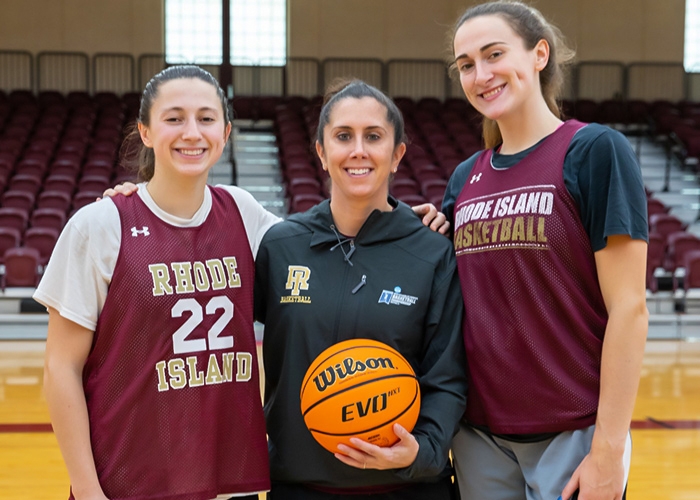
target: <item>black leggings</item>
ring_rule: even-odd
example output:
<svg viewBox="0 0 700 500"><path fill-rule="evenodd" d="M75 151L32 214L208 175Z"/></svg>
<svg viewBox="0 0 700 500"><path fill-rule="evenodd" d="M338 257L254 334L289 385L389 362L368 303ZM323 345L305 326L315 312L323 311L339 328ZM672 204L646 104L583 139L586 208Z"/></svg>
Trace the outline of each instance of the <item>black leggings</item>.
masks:
<svg viewBox="0 0 700 500"><path fill-rule="evenodd" d="M322 492L300 484L272 482L271 492L267 495L267 500L351 500L355 499L368 500L452 500L456 499L453 482L449 476L433 483L420 482L407 484L404 488L386 493L372 494L338 494Z"/></svg>

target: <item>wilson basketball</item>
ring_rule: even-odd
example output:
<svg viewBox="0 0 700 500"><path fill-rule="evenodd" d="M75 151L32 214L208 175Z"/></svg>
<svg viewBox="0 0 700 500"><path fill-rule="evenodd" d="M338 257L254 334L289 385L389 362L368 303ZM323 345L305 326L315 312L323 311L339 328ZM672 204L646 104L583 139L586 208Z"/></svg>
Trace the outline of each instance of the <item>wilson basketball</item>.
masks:
<svg viewBox="0 0 700 500"><path fill-rule="evenodd" d="M403 356L390 346L377 341L366 339L353 339L338 343L325 350L313 361L304 378L301 389L301 409L305 423L314 438L330 452L337 452L338 443L350 444L348 438L357 437L382 447L391 446L399 440L392 430L393 423L399 423L409 431L414 428L420 409L420 393L418 381L412 368Z"/></svg>

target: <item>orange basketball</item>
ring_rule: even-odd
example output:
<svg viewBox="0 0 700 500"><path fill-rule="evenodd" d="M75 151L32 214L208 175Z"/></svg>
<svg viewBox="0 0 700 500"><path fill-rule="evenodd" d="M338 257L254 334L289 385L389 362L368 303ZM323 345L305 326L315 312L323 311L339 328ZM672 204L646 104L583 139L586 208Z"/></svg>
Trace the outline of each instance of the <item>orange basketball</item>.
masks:
<svg viewBox="0 0 700 500"><path fill-rule="evenodd" d="M335 344L324 351L313 361L304 378L301 389L301 411L307 427L315 439L330 452L337 452L338 443L350 444L349 438L356 437L385 448L399 441L392 428L394 423L399 423L409 431L414 428L420 409L420 394L418 381L412 368L403 356L390 346L377 341L366 339L352 339Z"/></svg>

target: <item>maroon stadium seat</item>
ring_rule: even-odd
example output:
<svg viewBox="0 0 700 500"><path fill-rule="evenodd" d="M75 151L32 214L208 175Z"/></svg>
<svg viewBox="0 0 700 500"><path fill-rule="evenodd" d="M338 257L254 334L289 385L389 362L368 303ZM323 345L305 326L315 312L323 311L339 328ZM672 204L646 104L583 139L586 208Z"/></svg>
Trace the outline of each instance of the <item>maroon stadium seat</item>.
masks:
<svg viewBox="0 0 700 500"><path fill-rule="evenodd" d="M21 239L21 235L20 231L14 228L6 227L0 227L0 263L4 263L4 254L7 249L19 246Z"/></svg>
<svg viewBox="0 0 700 500"><path fill-rule="evenodd" d="M60 231L66 223L66 210L55 208L38 208L31 213L30 223L31 227L40 227L56 229Z"/></svg>
<svg viewBox="0 0 700 500"><path fill-rule="evenodd" d="M7 287L34 287L38 284L39 278L39 274L40 256L39 251L33 248L21 247L14 247L9 249L4 253L5 271L2 281L2 286L3 290Z"/></svg>
<svg viewBox="0 0 700 500"><path fill-rule="evenodd" d="M59 235L59 230L54 228L40 227L28 228L23 237L24 242L24 246L38 250L40 254L40 264L44 265L47 263L55 245Z"/></svg>
<svg viewBox="0 0 700 500"><path fill-rule="evenodd" d="M71 195L63 191L46 190L39 194L37 202L37 210L47 208L57 209L66 213L70 207L72 198Z"/></svg>
<svg viewBox="0 0 700 500"><path fill-rule="evenodd" d="M1 200L2 207L8 207L19 208L29 213L33 208L35 201L35 197L31 192L12 190L7 190L2 196L2 202Z"/></svg>
<svg viewBox="0 0 700 500"><path fill-rule="evenodd" d="M28 217L28 212L22 209L11 207L2 207L0 210L0 227L8 227L16 229L21 232L23 232L27 225Z"/></svg>

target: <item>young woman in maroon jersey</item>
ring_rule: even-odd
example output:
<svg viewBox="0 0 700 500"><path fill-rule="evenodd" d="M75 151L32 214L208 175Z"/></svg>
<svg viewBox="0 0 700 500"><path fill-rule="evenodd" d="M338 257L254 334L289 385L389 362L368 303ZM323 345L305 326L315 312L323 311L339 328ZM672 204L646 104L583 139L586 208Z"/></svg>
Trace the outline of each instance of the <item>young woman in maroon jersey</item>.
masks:
<svg viewBox="0 0 700 500"><path fill-rule="evenodd" d="M484 117L483 132L487 148L459 165L451 178L442 205L453 226L453 237L466 309L463 327L470 382L466 415L453 447L460 490L463 499L543 499L570 498L610 500L624 498L630 455L629 429L643 356L648 316L645 303L646 201L639 166L627 141L621 134L600 125L561 120L557 100L562 80L562 66L573 54L561 44L561 34L534 9L521 3L498 1L472 7L461 16L454 30L454 64L467 99Z"/></svg>
<svg viewBox="0 0 700 500"><path fill-rule="evenodd" d="M135 196L101 200L78 211L64 229L34 297L50 309L45 367L45 388L52 424L71 479L72 499L149 499L206 500L231 497L257 499L258 493L269 489L268 455L259 389L256 345L253 330L254 257L263 234L279 219L263 209L246 191L233 187L207 187L207 173L220 156L231 129L226 99L214 77L196 66L174 66L153 77L143 92L137 127L143 144L140 175L146 180Z"/></svg>

